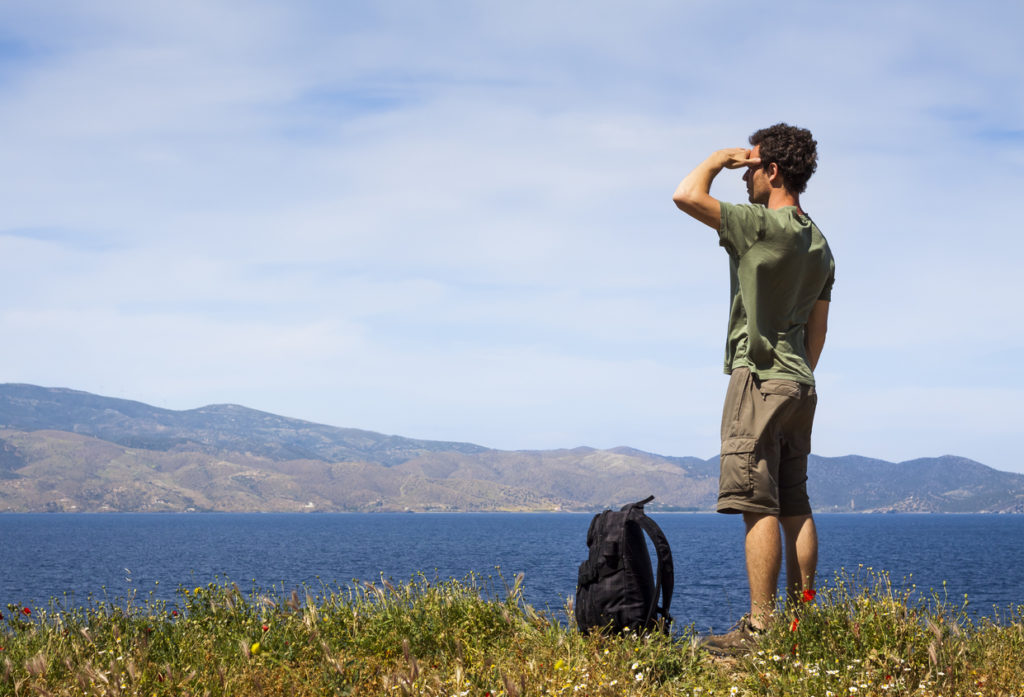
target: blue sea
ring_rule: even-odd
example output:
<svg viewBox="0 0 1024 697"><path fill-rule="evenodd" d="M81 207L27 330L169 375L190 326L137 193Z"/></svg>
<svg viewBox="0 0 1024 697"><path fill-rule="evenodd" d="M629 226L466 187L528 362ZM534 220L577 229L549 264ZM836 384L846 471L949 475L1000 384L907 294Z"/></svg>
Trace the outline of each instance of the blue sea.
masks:
<svg viewBox="0 0 1024 697"><path fill-rule="evenodd" d="M575 586L578 565L586 556L585 536L592 515L564 513L513 514L495 513L423 514L194 514L0 514L0 608L12 603L45 607L53 597L64 607L88 604L93 599L158 598L175 601L175 589L233 580L244 590L285 593L305 585L313 590L348 588L354 580L406 582L420 572L429 579L463 579L472 574L498 594L517 573L524 573L525 599L537 608L561 613ZM936 594L959 606L967 595L973 613L990 616L1024 603L1024 515L881 515L825 514L816 517L820 536L819 585L830 583L838 572L887 571L897 588L914 584L920 593ZM742 548L744 527L739 517L710 514L656 514L652 515L664 530L674 551L676 584L671 611L680 625L694 624L698 631L725 629L744 613L747 597Z"/></svg>

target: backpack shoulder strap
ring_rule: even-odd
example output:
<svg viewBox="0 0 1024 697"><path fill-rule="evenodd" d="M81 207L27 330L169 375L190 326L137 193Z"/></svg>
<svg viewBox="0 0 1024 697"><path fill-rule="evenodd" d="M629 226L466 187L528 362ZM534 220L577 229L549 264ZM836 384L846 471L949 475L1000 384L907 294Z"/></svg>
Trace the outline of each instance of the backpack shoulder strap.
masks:
<svg viewBox="0 0 1024 697"><path fill-rule="evenodd" d="M630 517L638 523L654 544L658 562L655 591L652 598L652 606L648 614L649 619L655 618L657 609L670 623L673 617L669 614L674 585L674 566L670 547L667 539L660 527L654 520L647 516L643 509L644 505L654 499L653 495L644 500L630 505ZM660 590L661 598L661 608L656 607Z"/></svg>

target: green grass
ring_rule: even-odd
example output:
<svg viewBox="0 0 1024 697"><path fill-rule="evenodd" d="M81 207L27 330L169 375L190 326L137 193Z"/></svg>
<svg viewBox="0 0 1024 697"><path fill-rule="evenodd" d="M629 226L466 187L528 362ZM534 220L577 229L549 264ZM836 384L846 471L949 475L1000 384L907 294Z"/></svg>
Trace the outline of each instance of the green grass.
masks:
<svg viewBox="0 0 1024 697"><path fill-rule="evenodd" d="M935 596L919 601L910 591L895 591L885 575L862 569L839 577L819 590L813 601L783 613L751 656L719 660L704 652L690 629L668 636L584 636L575 631L566 613L539 613L523 602L521 577L506 587L503 580L432 581L420 576L399 586L384 582L290 594L243 592L230 583L180 590L174 607L159 601L97 602L85 609L32 608L8 605L0 632L0 695L421 695L514 697L530 695L814 695L821 697L876 695L1024 695L1024 608L999 620L969 618L965 603L952 606Z"/></svg>

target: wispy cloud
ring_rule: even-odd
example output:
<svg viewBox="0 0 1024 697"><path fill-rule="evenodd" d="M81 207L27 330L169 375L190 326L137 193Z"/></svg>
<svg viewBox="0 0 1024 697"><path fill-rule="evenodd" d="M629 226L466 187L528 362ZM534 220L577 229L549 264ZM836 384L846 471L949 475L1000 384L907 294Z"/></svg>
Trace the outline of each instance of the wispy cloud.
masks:
<svg viewBox="0 0 1024 697"><path fill-rule="evenodd" d="M629 445L672 455L715 453L726 298L725 260L712 235L676 212L668 197L679 179L714 148L743 143L748 132L779 119L810 126L820 142L821 163L804 202L831 240L839 263L829 343L822 361L817 452L896 458L956 452L1005 469L1023 469L1010 455L1020 430L1006 415L1024 390L1009 361L1024 345L1015 299L1024 293L1016 263L1024 248L1008 217L1023 181L1022 10L1011 3L802 3L776 16L751 3L542 4L388 3L8 3L0 8L0 124L5 134L0 238L2 379L75 387L182 409L225 400L338 425L511 448ZM723 174L714 191L724 199L742 199L739 178Z"/></svg>

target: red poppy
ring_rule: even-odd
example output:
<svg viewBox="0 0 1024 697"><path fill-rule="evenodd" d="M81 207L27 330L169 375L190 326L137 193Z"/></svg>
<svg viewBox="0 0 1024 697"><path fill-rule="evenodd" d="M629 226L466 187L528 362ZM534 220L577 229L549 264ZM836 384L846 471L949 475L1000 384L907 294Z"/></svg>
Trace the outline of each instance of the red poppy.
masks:
<svg viewBox="0 0 1024 697"><path fill-rule="evenodd" d="M176 617L179 614L177 610L172 610L172 616Z"/></svg>
<svg viewBox="0 0 1024 697"><path fill-rule="evenodd" d="M799 618L794 618L790 629L791 632L795 632L797 629L799 622Z"/></svg>
<svg viewBox="0 0 1024 697"><path fill-rule="evenodd" d="M813 589L804 589L802 596L802 601L806 603L813 601L816 595L816 591Z"/></svg>
<svg viewBox="0 0 1024 697"><path fill-rule="evenodd" d="M32 613L31 612L30 608L26 607L25 606L22 610L22 613L25 615L29 615Z"/></svg>
<svg viewBox="0 0 1024 697"><path fill-rule="evenodd" d="M269 630L269 626L265 624L263 624L262 627L262 631L266 632L267 631Z"/></svg>

